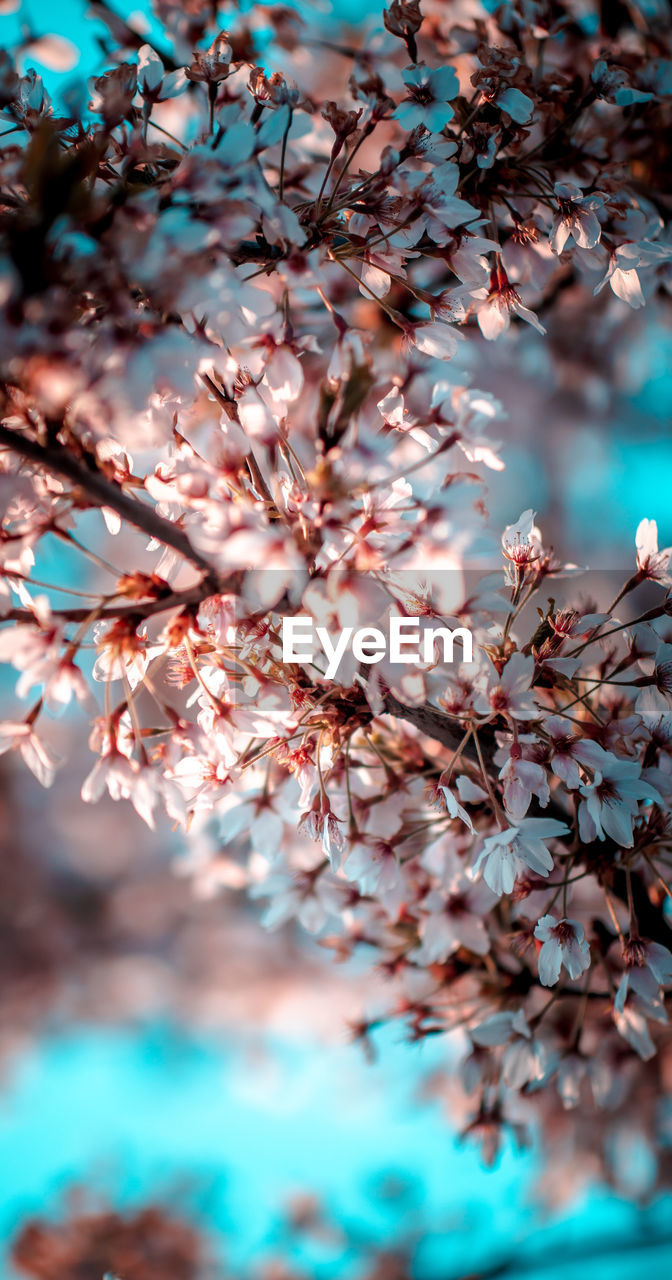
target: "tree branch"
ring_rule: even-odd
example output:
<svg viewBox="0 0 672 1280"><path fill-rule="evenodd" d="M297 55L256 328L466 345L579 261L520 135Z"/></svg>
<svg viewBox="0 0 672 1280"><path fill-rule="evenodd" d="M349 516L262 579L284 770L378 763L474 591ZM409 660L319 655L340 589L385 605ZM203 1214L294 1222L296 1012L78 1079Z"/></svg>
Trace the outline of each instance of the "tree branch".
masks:
<svg viewBox="0 0 672 1280"><path fill-rule="evenodd" d="M169 610L198 605L213 592L206 589L205 579L196 585L181 592L170 592L160 598L116 605L112 604L95 609L95 605L51 610L51 617L54 621L80 623L91 617L94 608L96 613L95 620L134 618L141 620ZM0 616L0 624L5 622L30 623L36 621L35 616L30 609L17 607L9 610ZM218 589L223 592L232 588L223 580Z"/></svg>
<svg viewBox="0 0 672 1280"><path fill-rule="evenodd" d="M150 37L145 33L141 33L137 30L108 4L106 0L91 0L87 7L90 13L104 23L110 32L113 38L121 44L138 50L145 44L149 44L150 48L160 57L166 69L170 71L175 71L179 65L169 52L153 43Z"/></svg>
<svg viewBox="0 0 672 1280"><path fill-rule="evenodd" d="M464 728L454 722L439 709L429 704L418 706L410 706L401 702L389 689L385 696L385 709L387 713L411 723L422 732L455 752L464 736ZM495 742L489 743L486 736L481 742L484 758L489 766L496 746ZM477 764L478 758L473 741L470 739L462 753Z"/></svg>
<svg viewBox="0 0 672 1280"><path fill-rule="evenodd" d="M127 494L121 486L109 480L100 472L74 456L66 447L56 444L42 445L25 435L0 424L0 442L25 459L72 481L83 489L95 505L111 508L136 528L172 548L202 571L213 594L219 590L219 576L205 558L194 548L185 532L176 524L159 515L152 507Z"/></svg>

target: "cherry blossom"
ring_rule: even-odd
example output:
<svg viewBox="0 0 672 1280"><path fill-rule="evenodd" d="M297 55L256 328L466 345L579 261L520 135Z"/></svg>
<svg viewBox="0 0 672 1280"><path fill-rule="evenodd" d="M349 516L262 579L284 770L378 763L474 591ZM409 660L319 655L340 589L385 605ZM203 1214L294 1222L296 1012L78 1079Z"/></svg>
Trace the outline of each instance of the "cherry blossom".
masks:
<svg viewBox="0 0 672 1280"><path fill-rule="evenodd" d="M659 549L657 523L652 520L644 519L639 524L636 534L637 567L640 574L644 577L657 582L666 587L672 587L672 573L670 569L670 559L672 555L672 548Z"/></svg>
<svg viewBox="0 0 672 1280"><path fill-rule="evenodd" d="M594 287L597 294L608 283L615 295L635 310L645 305L645 298L642 288L642 283L647 281L647 268L655 268L667 261L672 254L670 247L656 242L644 241L640 243L627 242L616 247L610 256L607 270L601 281ZM643 270L644 276L638 273Z"/></svg>
<svg viewBox="0 0 672 1280"><path fill-rule="evenodd" d="M500 674L493 666L487 671L486 681L481 681L477 695L474 700L474 708L483 714L502 714L521 720L528 720L534 718L536 711L535 699L530 687L534 671L534 659L521 653L514 653Z"/></svg>
<svg viewBox="0 0 672 1280"><path fill-rule="evenodd" d="M559 207L551 229L550 244L556 254L562 253L571 237L580 249L593 249L600 239L601 229L598 212L604 206L605 196L598 191L586 196L578 185L568 182L557 182L554 188Z"/></svg>
<svg viewBox="0 0 672 1280"><path fill-rule="evenodd" d="M472 296L479 300L477 307L477 319L481 332L486 339L493 340L499 337L508 330L513 315L521 318L543 335L547 332L534 312L524 305L518 291L510 282L503 266L499 264L492 270L488 286L480 289L472 290Z"/></svg>
<svg viewBox="0 0 672 1280"><path fill-rule="evenodd" d="M1 204L0 657L10 689L0 740L47 786L55 780L54 741L92 721L84 802L109 795L179 847L179 868L200 896L248 892L269 928L305 927L323 947L385 974L391 986L371 1020L401 1022L412 1039L460 1031L466 1060L445 1073L451 1090L465 1087L463 1130L494 1152L506 1126L518 1134L523 1112L554 1133L569 1111L659 1098L666 1052L672 778L670 548L659 548L656 520L643 518L636 531L636 563L615 594L551 547L537 486L516 521L505 467L518 427L517 371L534 369L543 413L546 393L602 395L606 377L625 381L624 343L639 351L669 304L672 275L664 141L670 122L670 34L658 20L607 22L606 7L554 5L455 6L398 0L344 37L275 6L231 6L222 32L213 5L161 3L144 35L98 6L109 27L82 111L51 98L17 46L0 60ZM331 633L387 628L393 616L426 637L429 627L473 636L472 662L435 645L412 661L362 661L351 649L332 671L319 653L285 661L283 623L301 617ZM613 1115L596 1123L606 1153ZM566 1146L570 1154L590 1141L578 1128ZM54 582L54 546L68 550Z"/></svg>
<svg viewBox="0 0 672 1280"><path fill-rule="evenodd" d="M516 881L528 868L540 876L547 877L553 869L554 860L545 843L547 839L567 834L568 827L555 819L524 818L515 825L487 837L474 865L474 874L482 874L486 883L498 896L511 893Z"/></svg>
<svg viewBox="0 0 672 1280"><path fill-rule="evenodd" d="M420 926L421 947L414 953L416 961L425 964L443 962L461 947L482 956L489 950L490 944L482 913L489 903L489 891L483 886L473 886L464 875L450 886L446 900L438 893L429 895L423 905L427 912ZM460 881L464 885L460 890Z"/></svg>
<svg viewBox="0 0 672 1280"><path fill-rule="evenodd" d="M590 948L584 937L583 927L579 922L567 919L556 920L552 915L545 915L536 925L534 935L542 944L538 960L540 981L546 986L553 986L559 979L561 967L565 968L571 981L579 978L590 966Z"/></svg>
<svg viewBox="0 0 672 1280"><path fill-rule="evenodd" d="M672 984L672 954L669 949L658 943L642 941L638 938L630 938L624 949L624 956L626 967L615 998L614 1007L619 1012L623 1012L629 990L633 990L644 1000L655 1002L660 999L659 987Z"/></svg>
<svg viewBox="0 0 672 1280"><path fill-rule="evenodd" d="M447 66L431 69L421 63L407 68L402 72L403 80L407 87L407 96L393 114L403 127L409 130L422 126L432 133L438 133L453 117L453 110L449 104L459 91L459 85L454 69Z"/></svg>
<svg viewBox="0 0 672 1280"><path fill-rule="evenodd" d="M588 841L595 839L603 840L609 836L619 844L630 847L634 844L633 823L639 811L639 800L661 801L661 797L653 785L640 777L641 767L636 761L620 760L606 754L595 774L592 782L581 786L579 790L582 797L578 812L579 830L582 839Z"/></svg>
<svg viewBox="0 0 672 1280"><path fill-rule="evenodd" d="M555 775L571 790L576 790L581 784L581 768L595 772L605 759L604 749L596 742L580 738L574 735L571 722L560 716L549 716L545 722L545 730L551 741L550 767Z"/></svg>
<svg viewBox="0 0 672 1280"><path fill-rule="evenodd" d="M43 786L50 787L55 779L58 759L40 738L29 722L13 722L5 721L0 723L0 755L12 749L17 750L27 766Z"/></svg>
<svg viewBox="0 0 672 1280"><path fill-rule="evenodd" d="M502 785L503 802L508 816L513 822L522 819L529 809L533 796L537 796L541 808L548 806L550 793L544 768L538 763L523 758L522 749L513 743L508 759L503 765L499 775Z"/></svg>
<svg viewBox="0 0 672 1280"><path fill-rule="evenodd" d="M542 552L541 535L535 524L536 513L530 509L522 513L515 523L506 527L502 536L502 547L506 558L519 567L524 567L539 559Z"/></svg>

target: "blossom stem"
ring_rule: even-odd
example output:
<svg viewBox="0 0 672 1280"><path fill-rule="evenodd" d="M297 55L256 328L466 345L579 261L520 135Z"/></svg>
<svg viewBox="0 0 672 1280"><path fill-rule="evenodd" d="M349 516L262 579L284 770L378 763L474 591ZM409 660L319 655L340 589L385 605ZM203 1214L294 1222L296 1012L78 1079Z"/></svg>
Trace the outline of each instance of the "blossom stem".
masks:
<svg viewBox="0 0 672 1280"><path fill-rule="evenodd" d="M96 605L89 613L85 619L83 619L68 647L69 653L73 656L77 651L80 642L84 637L87 631L94 622L99 621L102 605Z"/></svg>
<svg viewBox="0 0 672 1280"><path fill-rule="evenodd" d="M444 453L457 442L452 436L444 439L441 443L431 454L425 455L409 466L383 479L360 486L352 491L358 495L374 492L379 487L392 485L397 481L435 461L437 457Z"/></svg>
<svg viewBox="0 0 672 1280"><path fill-rule="evenodd" d="M552 888L562 889L567 884L572 884L584 879L593 874L592 870L588 870L580 873L565 880L556 882L550 881L544 881L543 885L539 887L545 889Z"/></svg>
<svg viewBox="0 0 672 1280"><path fill-rule="evenodd" d="M562 985L558 985L549 999L539 1012L528 1020L529 1029L536 1029L555 1002L562 996L566 994Z"/></svg>
<svg viewBox="0 0 672 1280"><path fill-rule="evenodd" d="M189 149L176 137L162 126L158 124L150 118L147 123L167 137L185 152Z"/></svg>
<svg viewBox="0 0 672 1280"><path fill-rule="evenodd" d="M320 215L324 191L337 156L333 154L330 158L325 170L321 184L315 204L315 217L317 221Z"/></svg>
<svg viewBox="0 0 672 1280"><path fill-rule="evenodd" d="M259 751L249 758L245 760L245 752L250 749L251 741L237 760L235 764L240 766L243 771L277 749L279 744L278 742L274 742ZM287 744L304 735L298 731L289 735L282 739L282 743Z"/></svg>
<svg viewBox="0 0 672 1280"><path fill-rule="evenodd" d="M581 1001L577 1012L575 1022L569 1040L577 1053L578 1051L586 1015L588 1009L591 983L594 970L591 964L587 970L585 983Z"/></svg>
<svg viewBox="0 0 672 1280"><path fill-rule="evenodd" d="M284 437L280 437L278 446L287 462L294 479L296 479L292 462L298 471L300 477L307 489L308 481L303 467L295 451L288 440Z"/></svg>
<svg viewBox="0 0 672 1280"><path fill-rule="evenodd" d="M88 599L98 599L97 593L81 591L71 587L65 587L43 581L22 573L17 570L3 569L3 575L9 579L17 579L26 583L27 587L35 586L62 593ZM109 599L114 597L105 597Z"/></svg>
<svg viewBox="0 0 672 1280"><path fill-rule="evenodd" d="M357 824L354 812L351 787L350 770L350 753L351 737L346 740L344 751L344 765L346 792L348 815L348 825L350 838L353 839L357 830Z"/></svg>
<svg viewBox="0 0 672 1280"><path fill-rule="evenodd" d="M596 711L590 706L586 700L592 692L596 690L600 683L599 681L594 683L592 688L585 691L563 707L558 708L557 714L564 715L567 710L579 703L585 706L586 710L593 716L597 723L602 723Z"/></svg>
<svg viewBox="0 0 672 1280"><path fill-rule="evenodd" d="M625 870L626 879L627 897L628 908L630 917L630 935L635 937L638 933L638 923L634 905L631 878L631 870L628 864Z"/></svg>
<svg viewBox="0 0 672 1280"><path fill-rule="evenodd" d="M326 208L327 213L331 210L335 198L341 184L348 172L353 159L370 131L364 128L354 145L350 150L338 175Z"/></svg>
<svg viewBox="0 0 672 1280"><path fill-rule="evenodd" d="M139 754L143 764L148 765L149 761L142 737L142 732L135 704L134 697L125 669L122 669L122 678L127 705L132 725L134 739Z"/></svg>
<svg viewBox="0 0 672 1280"><path fill-rule="evenodd" d="M665 606L660 606L657 608L649 610L627 623L622 623L606 632L602 632L598 629L592 634L579 646L572 650L570 650L566 656L570 657L579 655L587 646L598 640L604 640L616 634L620 633L628 627L632 627L642 622L649 621L665 615L666 611Z"/></svg>
<svg viewBox="0 0 672 1280"><path fill-rule="evenodd" d="M407 327L397 315L392 308L388 305L362 280L355 273L342 258L335 254L330 249L329 257L332 261L339 264L361 286L386 313L394 324L405 332Z"/></svg>
<svg viewBox="0 0 672 1280"><path fill-rule="evenodd" d="M606 886L603 886L603 890L606 903L610 916L622 946L625 947L625 938L622 930L617 918L610 894Z"/></svg>
<svg viewBox="0 0 672 1280"><path fill-rule="evenodd" d="M94 551L78 541L69 531L54 527L53 532L55 536L75 547L90 559L94 563L108 572L118 578L123 577L122 572ZM115 596L109 596L110 600Z"/></svg>
<svg viewBox="0 0 672 1280"><path fill-rule="evenodd" d="M668 897L672 900L672 891L657 869L653 860L642 849L641 855L644 859Z"/></svg>
<svg viewBox="0 0 672 1280"><path fill-rule="evenodd" d="M565 874L562 887L562 912L563 918L567 918L567 909L568 887L570 882L569 875L572 869L574 859L573 856L567 860Z"/></svg>
<svg viewBox="0 0 672 1280"><path fill-rule="evenodd" d="M211 81L208 85L209 128L209 136L212 137L214 132L214 123L215 109L218 93L218 84Z"/></svg>
<svg viewBox="0 0 672 1280"><path fill-rule="evenodd" d="M499 823L502 830L508 825L502 809L494 793L493 787L486 769L477 731L475 725L472 725L472 731L479 764L484 784L493 808L493 811Z"/></svg>
<svg viewBox="0 0 672 1280"><path fill-rule="evenodd" d="M195 677L204 694L212 707L218 715L222 713L222 704L208 688L203 679L197 664L197 660L189 635L184 635L184 644Z"/></svg>
<svg viewBox="0 0 672 1280"><path fill-rule="evenodd" d="M611 614L623 598L638 586L644 580L639 572L635 574L626 582L608 608L607 613Z"/></svg>
<svg viewBox="0 0 672 1280"><path fill-rule="evenodd" d="M529 152L520 157L522 165L527 165L531 159L542 152L548 144L554 141L558 135L564 131L577 120L584 110L594 102L597 95L595 90L591 88L581 99L574 109Z"/></svg>
<svg viewBox="0 0 672 1280"><path fill-rule="evenodd" d="M534 594L537 589L536 583L532 584L528 591L521 600L516 599L522 586L522 581L517 587L511 602L512 606L512 610L507 617L505 624L503 635L503 640L507 639L511 626L522 610Z"/></svg>
<svg viewBox="0 0 672 1280"><path fill-rule="evenodd" d="M446 776L446 785L450 782L455 765L460 758L462 753L473 733L473 725L470 725L452 757Z"/></svg>
<svg viewBox="0 0 672 1280"><path fill-rule="evenodd" d="M289 135L293 118L293 113L290 107L288 122L284 131L281 144L281 149L278 190L278 199L282 202L284 198L284 186L286 155Z"/></svg>

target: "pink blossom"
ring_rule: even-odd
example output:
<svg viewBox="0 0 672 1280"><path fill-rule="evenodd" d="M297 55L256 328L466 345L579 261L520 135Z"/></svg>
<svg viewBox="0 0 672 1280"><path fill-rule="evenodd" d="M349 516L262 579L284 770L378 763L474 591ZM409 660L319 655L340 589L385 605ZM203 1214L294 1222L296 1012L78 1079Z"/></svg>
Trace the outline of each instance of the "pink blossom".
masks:
<svg viewBox="0 0 672 1280"><path fill-rule="evenodd" d="M571 790L576 790L581 784L581 767L594 773L605 761L605 750L597 743L588 739L575 736L571 722L560 716L549 716L545 722L545 730L551 741L551 752L550 763L553 773Z"/></svg>
<svg viewBox="0 0 672 1280"><path fill-rule="evenodd" d="M40 738L29 722L17 722L5 721L0 724L0 755L12 749L17 750L28 767L43 787L50 787L53 783L59 759Z"/></svg>
<svg viewBox="0 0 672 1280"><path fill-rule="evenodd" d="M552 986L558 981L562 965L566 970L570 979L575 980L590 967L590 948L584 937L583 926L577 921L564 918L558 921L552 915L545 915L536 925L534 935L542 944L538 960L540 981L546 986Z"/></svg>
<svg viewBox="0 0 672 1280"><path fill-rule="evenodd" d="M559 210L554 219L550 237L550 244L556 254L562 253L569 239L573 238L577 246L583 249L591 249L600 241L601 227L597 214L604 206L605 198L599 191L586 196L576 184L567 182L555 183L555 192L559 205Z"/></svg>
<svg viewBox="0 0 672 1280"><path fill-rule="evenodd" d="M542 808L549 804L550 792L544 768L533 761L524 759L520 748L514 749L515 743L510 750L509 758L500 770L499 777L503 785L503 797L507 816L514 822L523 818L529 808L533 795L536 795Z"/></svg>
<svg viewBox="0 0 672 1280"><path fill-rule="evenodd" d="M540 877L547 877L554 867L553 857L544 843L548 839L567 834L567 825L555 819L524 818L515 825L500 831L486 838L473 868L474 874L481 874L489 886L498 896L511 893L517 878L525 873L527 867Z"/></svg>
<svg viewBox="0 0 672 1280"><path fill-rule="evenodd" d="M624 847L632 847L634 842L633 827L639 812L639 802L644 800L661 802L661 797L653 785L640 777L641 767L636 761L620 760L608 754L595 772L593 782L580 787L582 799L578 808L579 829L582 840L588 842L595 839L603 840L608 836Z"/></svg>
<svg viewBox="0 0 672 1280"><path fill-rule="evenodd" d="M405 69L402 74L408 89L407 97L396 110L394 116L405 129L413 129L421 125L431 132L438 132L453 116L453 109L447 104L459 93L459 83L452 67L440 67L432 70L421 63Z"/></svg>
<svg viewBox="0 0 672 1280"><path fill-rule="evenodd" d="M639 524L636 535L637 565L639 572L646 578L657 582L666 587L672 587L672 573L670 569L670 558L672 554L672 548L658 549L658 535L657 524L655 520L643 519Z"/></svg>
<svg viewBox="0 0 672 1280"><path fill-rule="evenodd" d="M535 697L530 687L534 672L534 659L530 656L517 652L510 656L500 675L491 663L484 679L479 679L473 705L480 714L487 715L499 714L519 720L532 720L536 714L536 704Z"/></svg>

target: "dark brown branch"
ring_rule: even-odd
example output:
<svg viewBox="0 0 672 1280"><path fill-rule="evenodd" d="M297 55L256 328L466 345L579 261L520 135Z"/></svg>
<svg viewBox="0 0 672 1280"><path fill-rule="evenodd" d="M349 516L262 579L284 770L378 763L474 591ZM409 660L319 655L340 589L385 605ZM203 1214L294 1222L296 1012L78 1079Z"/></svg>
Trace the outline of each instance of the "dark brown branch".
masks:
<svg viewBox="0 0 672 1280"><path fill-rule="evenodd" d="M51 610L51 618L57 622L82 623L95 612L95 620L134 618L141 620L174 609L197 606L212 593L206 586L205 579L194 586L179 592L171 592L157 599L97 607L93 602L90 607L78 607ZM0 616L0 624L7 622L29 623L36 621L35 616L29 609L16 607L9 610ZM225 582L221 582L219 590L224 591L230 589Z"/></svg>
<svg viewBox="0 0 672 1280"><path fill-rule="evenodd" d="M410 706L403 703L389 690L385 696L385 708L387 713L409 722L426 735L438 741L452 751L456 751L464 736L465 730L458 722L452 720L438 708L431 705ZM489 764L496 745L493 740L491 745L485 736L481 735L481 745L485 760ZM468 758L477 763L478 757L471 738L462 751Z"/></svg>
<svg viewBox="0 0 672 1280"><path fill-rule="evenodd" d="M92 0L88 7L90 13L106 25L112 36L116 40L122 45L138 50L147 43L162 60L165 68L169 71L175 71L179 65L167 50L156 45L146 33L142 33L137 30L108 4L106 0Z"/></svg>
<svg viewBox="0 0 672 1280"><path fill-rule="evenodd" d="M212 594L219 589L219 579L217 573L204 557L192 546L185 532L176 524L159 515L152 507L127 494L120 485L108 479L98 470L79 459L64 446L57 444L42 445L22 433L16 432L0 424L0 442L24 459L70 480L83 489L95 505L111 508L132 525L149 536L172 548L202 571L205 575Z"/></svg>

